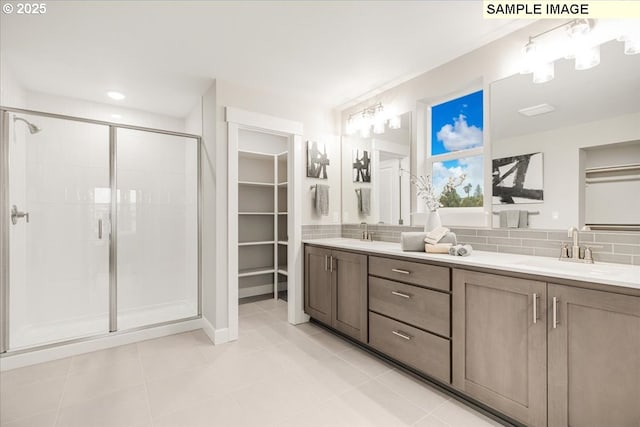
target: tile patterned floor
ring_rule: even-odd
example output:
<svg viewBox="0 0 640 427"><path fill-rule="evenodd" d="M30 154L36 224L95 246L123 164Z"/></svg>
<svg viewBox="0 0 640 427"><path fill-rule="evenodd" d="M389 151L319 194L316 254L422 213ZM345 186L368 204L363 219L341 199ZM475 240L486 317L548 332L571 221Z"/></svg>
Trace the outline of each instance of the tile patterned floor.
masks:
<svg viewBox="0 0 640 427"><path fill-rule="evenodd" d="M498 424L392 367L345 341L312 324L293 326L286 323L286 303L267 300L239 306L240 341L214 347L202 331L174 335L5 372L0 377L0 426L5 427L121 427L196 427L225 426L357 427L362 426L473 427L494 426Z"/></svg>

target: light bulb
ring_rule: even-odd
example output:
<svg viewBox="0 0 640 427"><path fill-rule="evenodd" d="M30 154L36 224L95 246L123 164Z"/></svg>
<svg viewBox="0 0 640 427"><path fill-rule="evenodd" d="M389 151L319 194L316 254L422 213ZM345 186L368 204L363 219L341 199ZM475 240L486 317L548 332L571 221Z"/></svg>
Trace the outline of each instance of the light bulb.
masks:
<svg viewBox="0 0 640 427"><path fill-rule="evenodd" d="M624 41L624 53L627 55L632 55L640 53L640 39L635 39L629 38Z"/></svg>
<svg viewBox="0 0 640 427"><path fill-rule="evenodd" d="M528 74L533 72L539 57L537 45L534 40L530 40L525 46L523 50L524 55L521 67L520 74Z"/></svg>
<svg viewBox="0 0 640 427"><path fill-rule="evenodd" d="M575 53L575 70L586 70L592 68L596 66L600 63L600 46L596 46L591 48L581 50Z"/></svg>
<svg viewBox="0 0 640 427"><path fill-rule="evenodd" d="M384 121L383 120L379 120L375 122L373 128L373 133L376 134L383 134L385 131Z"/></svg>
<svg viewBox="0 0 640 427"><path fill-rule="evenodd" d="M549 63L544 63L537 65L533 72L533 83L539 84L547 82L553 79L555 75L554 62L547 62Z"/></svg>
<svg viewBox="0 0 640 427"><path fill-rule="evenodd" d="M347 135L351 135L355 133L357 129L354 121L351 117L347 122L345 128L345 132Z"/></svg>
<svg viewBox="0 0 640 427"><path fill-rule="evenodd" d="M400 129L401 127L401 117L397 115L394 115L389 119L388 126L391 129Z"/></svg>

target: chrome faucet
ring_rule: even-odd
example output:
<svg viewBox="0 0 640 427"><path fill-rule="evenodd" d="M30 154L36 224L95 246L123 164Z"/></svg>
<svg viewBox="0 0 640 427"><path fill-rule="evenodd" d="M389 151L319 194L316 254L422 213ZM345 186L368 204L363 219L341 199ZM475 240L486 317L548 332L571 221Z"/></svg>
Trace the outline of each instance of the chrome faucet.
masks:
<svg viewBox="0 0 640 427"><path fill-rule="evenodd" d="M362 231L361 238L360 240L365 241L373 241L373 232L369 232L368 228L368 224L365 222L361 222L361 225L364 225L364 231Z"/></svg>
<svg viewBox="0 0 640 427"><path fill-rule="evenodd" d="M592 249L602 247L593 245L585 246L582 258L580 255L579 230L575 227L570 227L568 230L568 237L572 238L572 243L571 252L569 255L569 249L566 243L564 243L561 249L561 254L559 259L562 261L568 261L585 263L592 264L594 263Z"/></svg>
<svg viewBox="0 0 640 427"><path fill-rule="evenodd" d="M573 242L571 254L571 258L575 260L580 258L579 253L580 255L579 238L579 232L577 228L572 226L568 230L568 237L571 237L573 240Z"/></svg>

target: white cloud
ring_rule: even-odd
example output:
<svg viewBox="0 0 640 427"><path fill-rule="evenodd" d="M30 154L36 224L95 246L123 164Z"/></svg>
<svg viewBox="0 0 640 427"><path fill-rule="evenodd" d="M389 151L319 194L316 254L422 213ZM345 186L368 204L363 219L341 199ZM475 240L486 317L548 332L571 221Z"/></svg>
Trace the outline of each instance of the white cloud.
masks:
<svg viewBox="0 0 640 427"><path fill-rule="evenodd" d="M466 117L461 113L454 121L454 125L448 124L444 125L437 134L438 140L442 141L445 148L449 151L457 151L476 147L482 145L482 130L474 125L469 126L466 121Z"/></svg>

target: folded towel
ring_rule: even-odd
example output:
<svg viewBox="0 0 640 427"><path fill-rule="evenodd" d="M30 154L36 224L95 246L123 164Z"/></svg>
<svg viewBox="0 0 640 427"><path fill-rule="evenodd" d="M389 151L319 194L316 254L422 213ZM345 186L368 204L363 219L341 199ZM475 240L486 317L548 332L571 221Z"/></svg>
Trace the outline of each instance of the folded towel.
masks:
<svg viewBox="0 0 640 427"><path fill-rule="evenodd" d="M473 250L471 245L467 244L466 244L457 249L457 255L460 256L469 256Z"/></svg>
<svg viewBox="0 0 640 427"><path fill-rule="evenodd" d="M327 185L317 184L315 193L315 209L317 214L323 216L327 216L329 212L329 186Z"/></svg>
<svg viewBox="0 0 640 427"><path fill-rule="evenodd" d="M404 251L418 251L423 252L425 249L424 244L424 240L427 233L423 232L402 232L400 237L401 249Z"/></svg>
<svg viewBox="0 0 640 427"><path fill-rule="evenodd" d="M450 232L449 228L443 227L438 227L433 230L427 233L427 235L425 238L425 242L431 244L437 244L446 234Z"/></svg>
<svg viewBox="0 0 640 427"><path fill-rule="evenodd" d="M370 215L371 193L371 188L360 188L355 190L358 198L358 210L360 214L366 215Z"/></svg>
<svg viewBox="0 0 640 427"><path fill-rule="evenodd" d="M449 243L453 245L456 245L457 243L457 237L455 233L451 232L450 232L440 239L438 243Z"/></svg>
<svg viewBox="0 0 640 427"><path fill-rule="evenodd" d="M455 245L450 247L448 253L453 256L468 256L472 253L472 249L471 245L466 244L464 245Z"/></svg>
<svg viewBox="0 0 640 427"><path fill-rule="evenodd" d="M450 243L446 243L434 244L425 243L425 252L430 253L440 253L447 254L452 245Z"/></svg>

